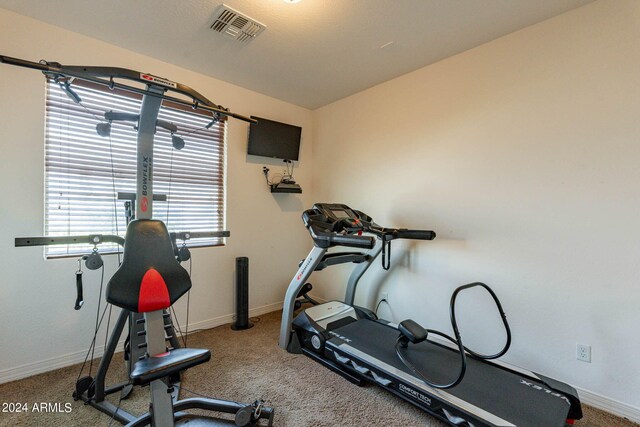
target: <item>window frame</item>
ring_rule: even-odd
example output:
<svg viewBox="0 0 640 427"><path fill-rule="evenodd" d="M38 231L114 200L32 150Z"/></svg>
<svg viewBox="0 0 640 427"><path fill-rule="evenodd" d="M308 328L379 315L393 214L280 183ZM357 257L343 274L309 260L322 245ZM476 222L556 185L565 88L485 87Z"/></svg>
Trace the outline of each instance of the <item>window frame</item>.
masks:
<svg viewBox="0 0 640 427"><path fill-rule="evenodd" d="M205 215L208 209L215 214L207 230L195 226L191 229L185 229L184 225L179 225L173 231L170 214L168 222L163 218L164 212L171 213L180 209L172 204L168 209L158 202L154 202L154 219L162 219L168 226L170 232L224 231L226 227L227 215L227 136L228 129L225 117L209 129L205 129L203 124L212 121L211 112L201 109L196 109L167 100L163 100L160 113L183 115L187 114L200 121L199 125L191 127L178 123L179 131L175 134L183 137L189 146L189 136L193 134L194 146L203 145L213 144L211 149L219 160L211 162L217 165L209 180L200 179L201 183L209 183L212 189L207 195L211 196L211 204L199 211L192 208L198 215ZM53 231L50 222L51 216L51 188L52 174L50 170L50 151L55 144L51 142L53 133L60 131L51 124L50 116L55 105L60 106L66 102L53 100L53 90L58 91L56 83L46 79L45 87L44 160L44 192L43 227L45 235L53 237L65 235L58 231ZM88 234L116 234L123 236L126 229L124 206L125 200L117 200L117 192L135 192L135 187L122 189L123 183L116 178L115 190L116 194L110 193L114 200L109 217L109 230L105 229L99 232L73 233L73 235ZM131 100L141 105L143 95L117 88L113 88L82 80L74 80L72 85L74 89L87 90ZM76 258L90 251L85 245L57 245L44 247L44 259L69 258ZM172 161L180 157L176 149L170 148L164 151L172 153L168 180L158 181L156 149L158 142L158 130L154 139L154 188L158 189L158 184L168 185L170 190L168 203L172 203L171 198L176 196L173 187L176 179ZM83 103L79 106L69 99L67 115L69 124L83 119L78 109L88 112L84 119L96 114L95 124L106 121L98 119L109 109L87 108ZM226 237L188 240L184 243L190 248L226 246ZM99 249L102 254L117 254L123 249L114 244L101 244ZM133 155L128 159L134 164L132 173L127 167L126 172L135 175L137 131L132 139ZM104 142L107 147L107 156L114 156L110 138L102 138L94 134L90 135L97 140ZM92 183L98 175L86 175L86 181L81 187L90 195ZM193 162L186 166L182 165L180 172L197 167L198 163ZM118 112L118 107L123 101L114 99L113 110ZM197 155L206 154L206 150L201 148L190 152ZM125 169L116 167L115 174ZM188 190L195 191L196 183ZM134 126L133 122L123 126ZM104 164L110 164L112 160L107 160ZM109 175L109 185L112 179ZM74 148L67 148L72 152ZM60 96L59 92L54 96Z"/></svg>

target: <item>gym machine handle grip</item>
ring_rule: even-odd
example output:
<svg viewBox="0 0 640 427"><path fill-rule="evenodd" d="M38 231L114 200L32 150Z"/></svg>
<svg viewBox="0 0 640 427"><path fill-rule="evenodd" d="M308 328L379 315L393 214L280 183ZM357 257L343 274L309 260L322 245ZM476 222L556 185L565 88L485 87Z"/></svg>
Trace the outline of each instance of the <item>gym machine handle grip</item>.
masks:
<svg viewBox="0 0 640 427"><path fill-rule="evenodd" d="M0 63L4 63L12 65L20 66L39 70L44 71L48 70L48 65L38 63L11 57L0 55Z"/></svg>
<svg viewBox="0 0 640 427"><path fill-rule="evenodd" d="M369 249L373 248L375 244L375 238L367 236L343 235L337 236L331 236L330 241L335 244L343 246L360 248Z"/></svg>
<svg viewBox="0 0 640 427"><path fill-rule="evenodd" d="M109 111L104 114L105 119L109 121L126 121L137 122L141 116L139 114Z"/></svg>
<svg viewBox="0 0 640 427"><path fill-rule="evenodd" d="M404 239L425 240L432 240L436 237L436 233L431 230L417 230L399 229L397 232L396 238Z"/></svg>
<svg viewBox="0 0 640 427"><path fill-rule="evenodd" d="M77 295L74 308L76 310L80 310L84 302L83 299L83 292L82 273L83 272L80 271L76 272L76 285Z"/></svg>

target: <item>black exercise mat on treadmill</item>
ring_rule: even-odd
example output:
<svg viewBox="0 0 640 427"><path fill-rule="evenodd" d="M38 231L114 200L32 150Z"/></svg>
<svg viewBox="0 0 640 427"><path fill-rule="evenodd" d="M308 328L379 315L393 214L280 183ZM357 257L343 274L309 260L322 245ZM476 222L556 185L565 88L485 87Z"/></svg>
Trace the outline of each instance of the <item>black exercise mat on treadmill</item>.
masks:
<svg viewBox="0 0 640 427"><path fill-rule="evenodd" d="M460 384L444 391L509 422L520 427L564 427L570 404L564 398L557 396L542 382L495 365L467 357L467 371ZM362 319L334 330L338 334L350 340L349 345L404 372L413 376L410 371L399 359L395 351L395 344L399 333L397 329L371 320ZM450 382L458 375L460 359L456 351L427 341L416 345L410 345L404 352L404 356L430 380L439 383ZM346 342L334 337L328 341L328 347L340 350L339 345Z"/></svg>

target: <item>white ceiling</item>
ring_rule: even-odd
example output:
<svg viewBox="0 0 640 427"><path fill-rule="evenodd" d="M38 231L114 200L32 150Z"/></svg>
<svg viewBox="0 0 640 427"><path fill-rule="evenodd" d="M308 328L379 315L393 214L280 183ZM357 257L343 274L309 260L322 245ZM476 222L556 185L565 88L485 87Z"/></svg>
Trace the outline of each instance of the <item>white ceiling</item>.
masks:
<svg viewBox="0 0 640 427"><path fill-rule="evenodd" d="M469 49L496 38L588 3L593 0L303 0L291 5L283 0L224 0L226 4L266 25L268 29L246 45L209 30L214 11L224 1L217 0L0 0L1 7L171 63L308 108L314 109L377 84Z"/></svg>

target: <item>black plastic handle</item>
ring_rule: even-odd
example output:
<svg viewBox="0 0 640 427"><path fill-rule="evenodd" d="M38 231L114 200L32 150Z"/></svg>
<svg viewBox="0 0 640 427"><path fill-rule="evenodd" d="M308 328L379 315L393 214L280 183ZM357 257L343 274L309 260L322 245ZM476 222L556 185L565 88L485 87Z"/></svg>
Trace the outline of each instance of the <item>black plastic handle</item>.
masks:
<svg viewBox="0 0 640 427"><path fill-rule="evenodd" d="M49 69L48 65L16 58L0 55L0 63L4 63L8 64L35 69L45 71Z"/></svg>
<svg viewBox="0 0 640 427"><path fill-rule="evenodd" d="M435 239L436 235L435 231L429 230L417 230L399 229L397 232L396 238L406 239L423 240L431 240Z"/></svg>
<svg viewBox="0 0 640 427"><path fill-rule="evenodd" d="M60 88L77 104L80 104L82 101L79 95L72 89L70 84L68 83L70 82L59 83Z"/></svg>
<svg viewBox="0 0 640 427"><path fill-rule="evenodd" d="M159 126L169 131L170 132L174 133L178 131L178 128L174 123L159 119L158 121L157 119L157 126Z"/></svg>
<svg viewBox="0 0 640 427"><path fill-rule="evenodd" d="M141 116L139 114L109 111L104 114L105 119L109 121L126 121L137 122Z"/></svg>
<svg viewBox="0 0 640 427"><path fill-rule="evenodd" d="M81 308L84 302L83 299L83 292L82 273L83 272L80 271L76 272L76 285L77 295L74 308L76 310L82 309Z"/></svg>
<svg viewBox="0 0 640 427"><path fill-rule="evenodd" d="M321 226L312 222L313 223L308 224L308 229L317 247L326 248L338 245L342 246L369 249L373 248L375 244L375 238L367 236L361 236L344 234L336 234L335 232Z"/></svg>
<svg viewBox="0 0 640 427"><path fill-rule="evenodd" d="M428 336L428 331L421 326L416 322L411 319L407 319L398 324L398 329L401 334L412 343L416 344L426 340Z"/></svg>
<svg viewBox="0 0 640 427"><path fill-rule="evenodd" d="M366 249L370 249L374 247L375 243L375 238L368 236L344 235L338 235L336 236L331 236L330 241L335 244L348 247L353 247Z"/></svg>

